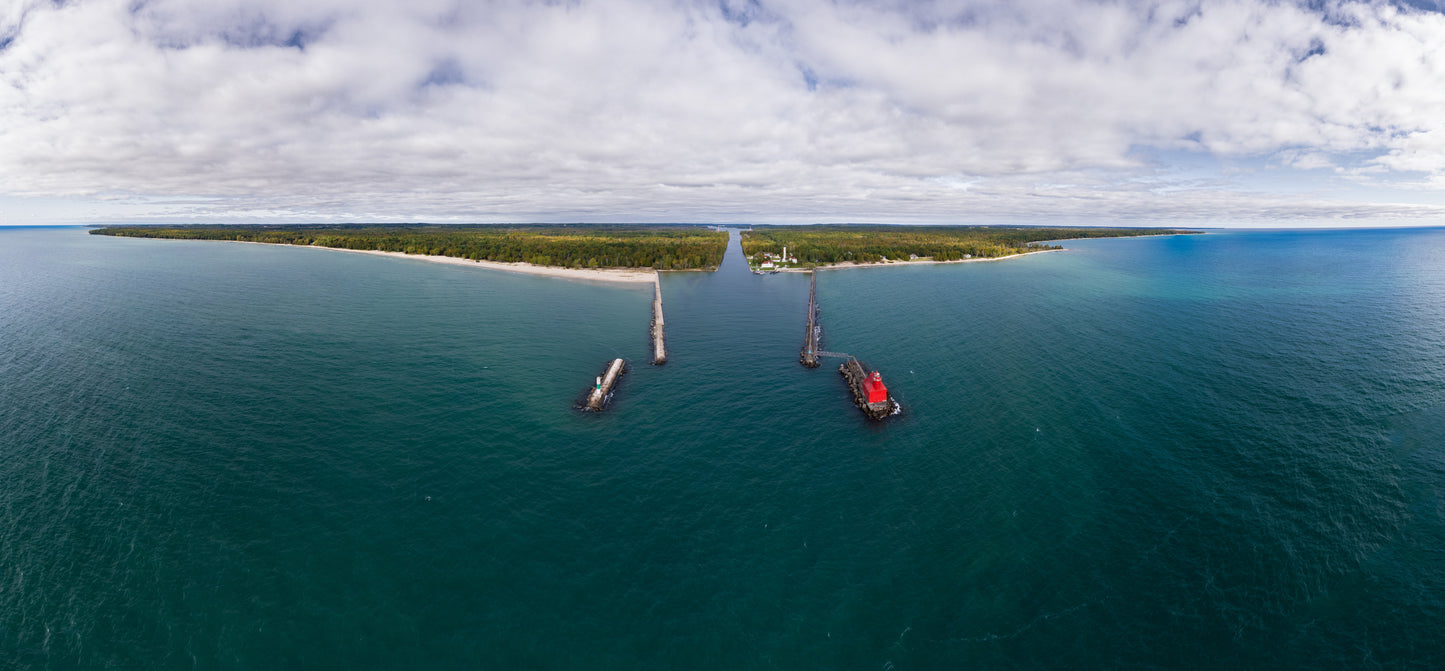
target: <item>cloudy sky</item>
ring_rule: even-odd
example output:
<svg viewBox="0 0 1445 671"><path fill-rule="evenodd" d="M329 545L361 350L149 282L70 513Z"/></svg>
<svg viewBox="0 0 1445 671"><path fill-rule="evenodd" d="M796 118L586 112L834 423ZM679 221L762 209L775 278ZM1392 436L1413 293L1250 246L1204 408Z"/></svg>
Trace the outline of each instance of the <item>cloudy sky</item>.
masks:
<svg viewBox="0 0 1445 671"><path fill-rule="evenodd" d="M111 222L574 221L1017 223L1236 226L1445 225L1445 0L955 0L721 0L0 0L0 224Z"/></svg>

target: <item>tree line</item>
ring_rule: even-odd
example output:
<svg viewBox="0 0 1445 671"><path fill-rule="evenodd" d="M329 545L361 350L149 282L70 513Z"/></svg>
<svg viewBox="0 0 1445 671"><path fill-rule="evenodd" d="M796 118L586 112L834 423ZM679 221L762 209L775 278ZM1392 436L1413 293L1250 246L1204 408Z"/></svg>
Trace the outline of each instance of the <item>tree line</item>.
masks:
<svg viewBox="0 0 1445 671"><path fill-rule="evenodd" d="M796 257L800 265L825 265L849 262L876 263L885 260L909 260L911 255L941 261L961 260L967 258L996 258L1063 247L1045 243L1054 240L1179 234L1194 232L1171 229L1052 227L815 225L811 226L758 226L742 234L742 249L749 258L761 252L780 253L785 245L790 255Z"/></svg>
<svg viewBox="0 0 1445 671"><path fill-rule="evenodd" d="M727 233L689 226L544 225L530 226L462 225L314 225L224 226L189 225L165 227L153 226L108 227L91 230L92 234L130 237L244 241L445 256L499 262L524 262L537 265L573 268L602 268L615 267L678 270L715 269L720 263L727 245Z"/></svg>

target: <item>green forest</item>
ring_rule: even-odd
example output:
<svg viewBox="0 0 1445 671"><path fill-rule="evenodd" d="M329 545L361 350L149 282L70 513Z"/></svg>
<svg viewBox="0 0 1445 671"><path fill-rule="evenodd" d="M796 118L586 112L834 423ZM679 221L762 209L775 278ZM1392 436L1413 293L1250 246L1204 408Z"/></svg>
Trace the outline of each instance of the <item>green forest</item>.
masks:
<svg viewBox="0 0 1445 671"><path fill-rule="evenodd" d="M141 226L92 229L91 234L131 237L241 241L397 252L501 262L524 262L537 265L573 268L652 268L660 270L711 270L721 263L729 234L695 226L526 225L349 225L210 226L198 225L163 227Z"/></svg>
<svg viewBox="0 0 1445 671"><path fill-rule="evenodd" d="M966 258L997 258L1035 251L1063 248L1045 242L1068 239L1169 235L1195 232L1171 229L1146 228L1080 228L969 226L965 227L933 226L816 225L812 226L775 226L757 227L742 233L742 249L749 258L764 252L778 254L786 246L790 256L797 257L799 266L815 266L850 262L877 263L886 260L909 260L911 255L938 261L962 260Z"/></svg>

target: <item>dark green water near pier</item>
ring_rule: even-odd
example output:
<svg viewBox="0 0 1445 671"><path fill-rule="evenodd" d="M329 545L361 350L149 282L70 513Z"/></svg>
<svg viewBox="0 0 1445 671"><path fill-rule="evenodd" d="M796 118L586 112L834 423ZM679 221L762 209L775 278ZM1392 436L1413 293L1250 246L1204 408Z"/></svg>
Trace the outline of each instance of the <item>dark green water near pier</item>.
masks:
<svg viewBox="0 0 1445 671"><path fill-rule="evenodd" d="M826 271L818 276L825 349L852 353L882 371L904 415L872 425L852 405L835 367L800 368L807 275L750 276L733 248L719 272L664 275L670 363L647 366L651 287L595 284L310 249L220 243L99 238L79 229L0 229L0 669L526 668L531 669L1440 668L1445 658L1445 231L1228 232L1186 237L1068 242L1069 251L995 263ZM619 355L633 363L609 412L589 415L571 407L606 361Z"/></svg>

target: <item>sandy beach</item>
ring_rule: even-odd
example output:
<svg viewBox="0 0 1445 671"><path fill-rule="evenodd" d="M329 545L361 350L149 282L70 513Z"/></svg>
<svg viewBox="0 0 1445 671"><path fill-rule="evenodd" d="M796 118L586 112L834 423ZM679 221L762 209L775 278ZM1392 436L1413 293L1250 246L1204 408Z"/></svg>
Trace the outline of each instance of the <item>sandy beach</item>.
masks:
<svg viewBox="0 0 1445 671"><path fill-rule="evenodd" d="M358 250L310 245L296 245L242 241L223 241L247 244L258 244L349 252L467 266L509 272L571 279L623 283L656 283L658 272L652 269L621 268L577 269L535 265L521 262L511 263L479 261L455 257L411 254L372 250Z"/></svg>

